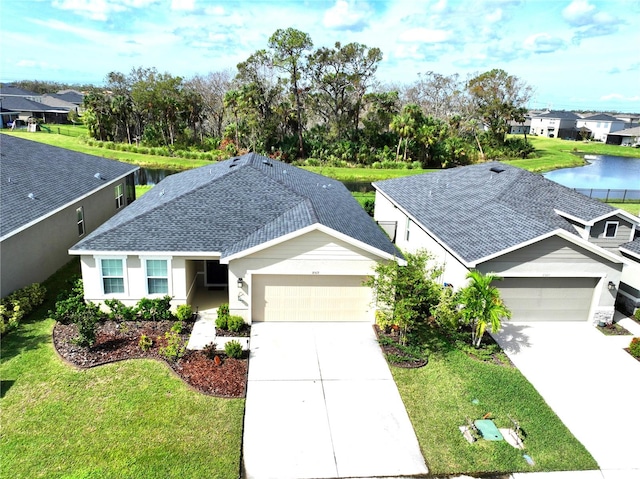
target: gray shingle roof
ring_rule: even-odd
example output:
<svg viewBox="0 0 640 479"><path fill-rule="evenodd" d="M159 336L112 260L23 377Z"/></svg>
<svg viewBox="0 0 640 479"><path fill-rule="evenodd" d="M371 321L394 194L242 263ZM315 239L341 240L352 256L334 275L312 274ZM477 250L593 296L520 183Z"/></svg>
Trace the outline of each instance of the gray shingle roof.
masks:
<svg viewBox="0 0 640 479"><path fill-rule="evenodd" d="M620 121L615 117L611 115L603 113L599 113L601 114L595 114L591 116L583 118L583 120L588 121L609 121L607 122L616 121Z"/></svg>
<svg viewBox="0 0 640 479"><path fill-rule="evenodd" d="M630 251L634 253L639 256L640 256L640 237L639 237L634 240L630 242L620 245L620 248L623 249Z"/></svg>
<svg viewBox="0 0 640 479"><path fill-rule="evenodd" d="M640 126L636 126L636 127L624 129L625 130L621 130L614 132L608 134L611 136L629 136L631 137L640 136Z"/></svg>
<svg viewBox="0 0 640 479"><path fill-rule="evenodd" d="M103 158L84 154L6 135L0 135L0 236L4 236L27 224L44 216L115 179L135 171L138 167ZM100 180L93 176L99 172L104 179ZM32 192L36 199L28 198Z"/></svg>
<svg viewBox="0 0 640 479"><path fill-rule="evenodd" d="M68 112L68 109L50 106L43 103L33 101L26 98L18 97L2 97L2 111L23 112L57 112L64 113Z"/></svg>
<svg viewBox="0 0 640 479"><path fill-rule="evenodd" d="M20 96L27 97L25 96L34 97L40 96L40 94L22 89L10 84L0 84L0 95L7 95Z"/></svg>
<svg viewBox="0 0 640 479"><path fill-rule="evenodd" d="M568 119L581 119L581 117L573 112L569 111L549 111L549 112L533 115L533 118L547 118Z"/></svg>
<svg viewBox="0 0 640 479"><path fill-rule="evenodd" d="M220 252L223 258L314 224L319 223L391 255L398 254L393 244L340 182L252 153L246 155L170 176L164 179L147 193L74 246L71 251L127 251Z"/></svg>
<svg viewBox="0 0 640 479"><path fill-rule="evenodd" d="M611 207L549 180L540 175L497 162L491 162L432 173L377 182L373 185L400 206L436 236L465 261L471 263L560 228L575 235L575 230L567 220L553 211L556 209L587 222L614 211ZM500 174L490 170L495 167L503 170Z"/></svg>

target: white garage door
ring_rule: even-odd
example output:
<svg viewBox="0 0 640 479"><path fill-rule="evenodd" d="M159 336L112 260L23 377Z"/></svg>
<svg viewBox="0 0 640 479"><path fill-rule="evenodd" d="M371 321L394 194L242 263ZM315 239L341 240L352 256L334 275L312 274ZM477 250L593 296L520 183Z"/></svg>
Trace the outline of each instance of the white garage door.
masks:
<svg viewBox="0 0 640 479"><path fill-rule="evenodd" d="M505 278L504 280L493 283L500 289L502 297L513 314L512 321L587 321L597 279L593 278Z"/></svg>
<svg viewBox="0 0 640 479"><path fill-rule="evenodd" d="M255 275L252 279L252 321L374 321L371 311L371 289L362 285L365 276L282 275Z"/></svg>

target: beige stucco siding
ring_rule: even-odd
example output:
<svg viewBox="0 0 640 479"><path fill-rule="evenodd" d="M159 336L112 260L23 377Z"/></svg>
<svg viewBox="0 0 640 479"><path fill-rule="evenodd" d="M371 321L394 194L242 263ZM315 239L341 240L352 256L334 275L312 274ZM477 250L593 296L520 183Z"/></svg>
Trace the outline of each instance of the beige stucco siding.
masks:
<svg viewBox="0 0 640 479"><path fill-rule="evenodd" d="M265 249L242 258L231 261L229 265L229 296L231 313L243 316L247 321L251 321L251 301L253 290L252 277L262 275L336 276L368 276L373 274L377 259L375 255L320 231L312 231L303 235ZM243 278L244 284L242 288L237 287L237 278Z"/></svg>
<svg viewBox="0 0 640 479"><path fill-rule="evenodd" d="M116 213L114 188L117 183L113 183L85 198L72 204L26 229L3 240L0 246L1 266L1 296L5 296L15 290L35 282L42 282L72 258L68 253L68 249ZM78 235L77 209L82 207L84 212L85 232L83 236ZM125 183L123 178L120 183Z"/></svg>

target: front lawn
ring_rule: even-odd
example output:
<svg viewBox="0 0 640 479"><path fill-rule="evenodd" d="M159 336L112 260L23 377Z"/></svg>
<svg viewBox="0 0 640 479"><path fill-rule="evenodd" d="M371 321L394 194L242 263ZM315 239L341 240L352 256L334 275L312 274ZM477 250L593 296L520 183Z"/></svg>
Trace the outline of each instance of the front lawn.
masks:
<svg viewBox="0 0 640 479"><path fill-rule="evenodd" d="M521 471L544 471L597 469L597 463L548 406L534 388L516 368L481 362L454 348L445 348L440 352L432 354L426 367L415 369L391 368L395 380L415 430L423 455L432 474L488 473L503 473ZM481 440L469 445L457 428L465 424L467 416L473 420L481 418L488 413L498 427L511 427L509 416L518 421L526 435L524 452L504 443ZM528 454L535 462L534 466L528 465L522 454Z"/></svg>
<svg viewBox="0 0 640 479"><path fill-rule="evenodd" d="M82 477L119 478L124 477L237 478L239 474L244 400L232 400L209 397L193 391L171 372L166 364L152 360L130 360L86 370L79 370L63 362L53 350L51 336L53 321L46 318L46 311L52 308L57 294L67 278L79 271L77 259L44 283L48 290L46 302L25 323L2 339L0 419L2 424L0 477L25 478L48 477Z"/></svg>

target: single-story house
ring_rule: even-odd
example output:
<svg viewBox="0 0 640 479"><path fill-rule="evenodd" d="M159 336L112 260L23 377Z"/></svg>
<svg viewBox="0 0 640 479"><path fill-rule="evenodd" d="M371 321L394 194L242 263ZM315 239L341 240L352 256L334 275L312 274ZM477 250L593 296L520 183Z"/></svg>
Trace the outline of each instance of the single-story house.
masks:
<svg viewBox="0 0 640 479"><path fill-rule="evenodd" d="M543 320L608 321L613 318L615 301L626 259L621 256L617 247L632 240L640 219L628 213L587 197L536 174L497 162L490 162L438 172L376 182L375 218L403 251L427 249L444 269L441 280L457 288L466 284L465 275L473 268L484 273L495 272L505 279L496 283L515 321Z"/></svg>
<svg viewBox="0 0 640 479"><path fill-rule="evenodd" d="M34 282L41 282L70 260L68 249L136 198L132 175L139 167L6 135L0 135L0 244L1 272L0 296L4 297L13 291Z"/></svg>
<svg viewBox="0 0 640 479"><path fill-rule="evenodd" d="M70 253L81 257L85 299L99 303L114 297L131 306L144 297L173 296L172 306L186 303L198 310L203 297L223 294L232 314L240 315L247 321L375 321L372 290L362 284L379 261L403 260L390 240L340 182L254 153L241 156L167 177L129 207L72 247Z"/></svg>
<svg viewBox="0 0 640 479"><path fill-rule="evenodd" d="M640 125L635 127L617 131L608 135L605 143L610 144L626 146L639 147L640 145Z"/></svg>

